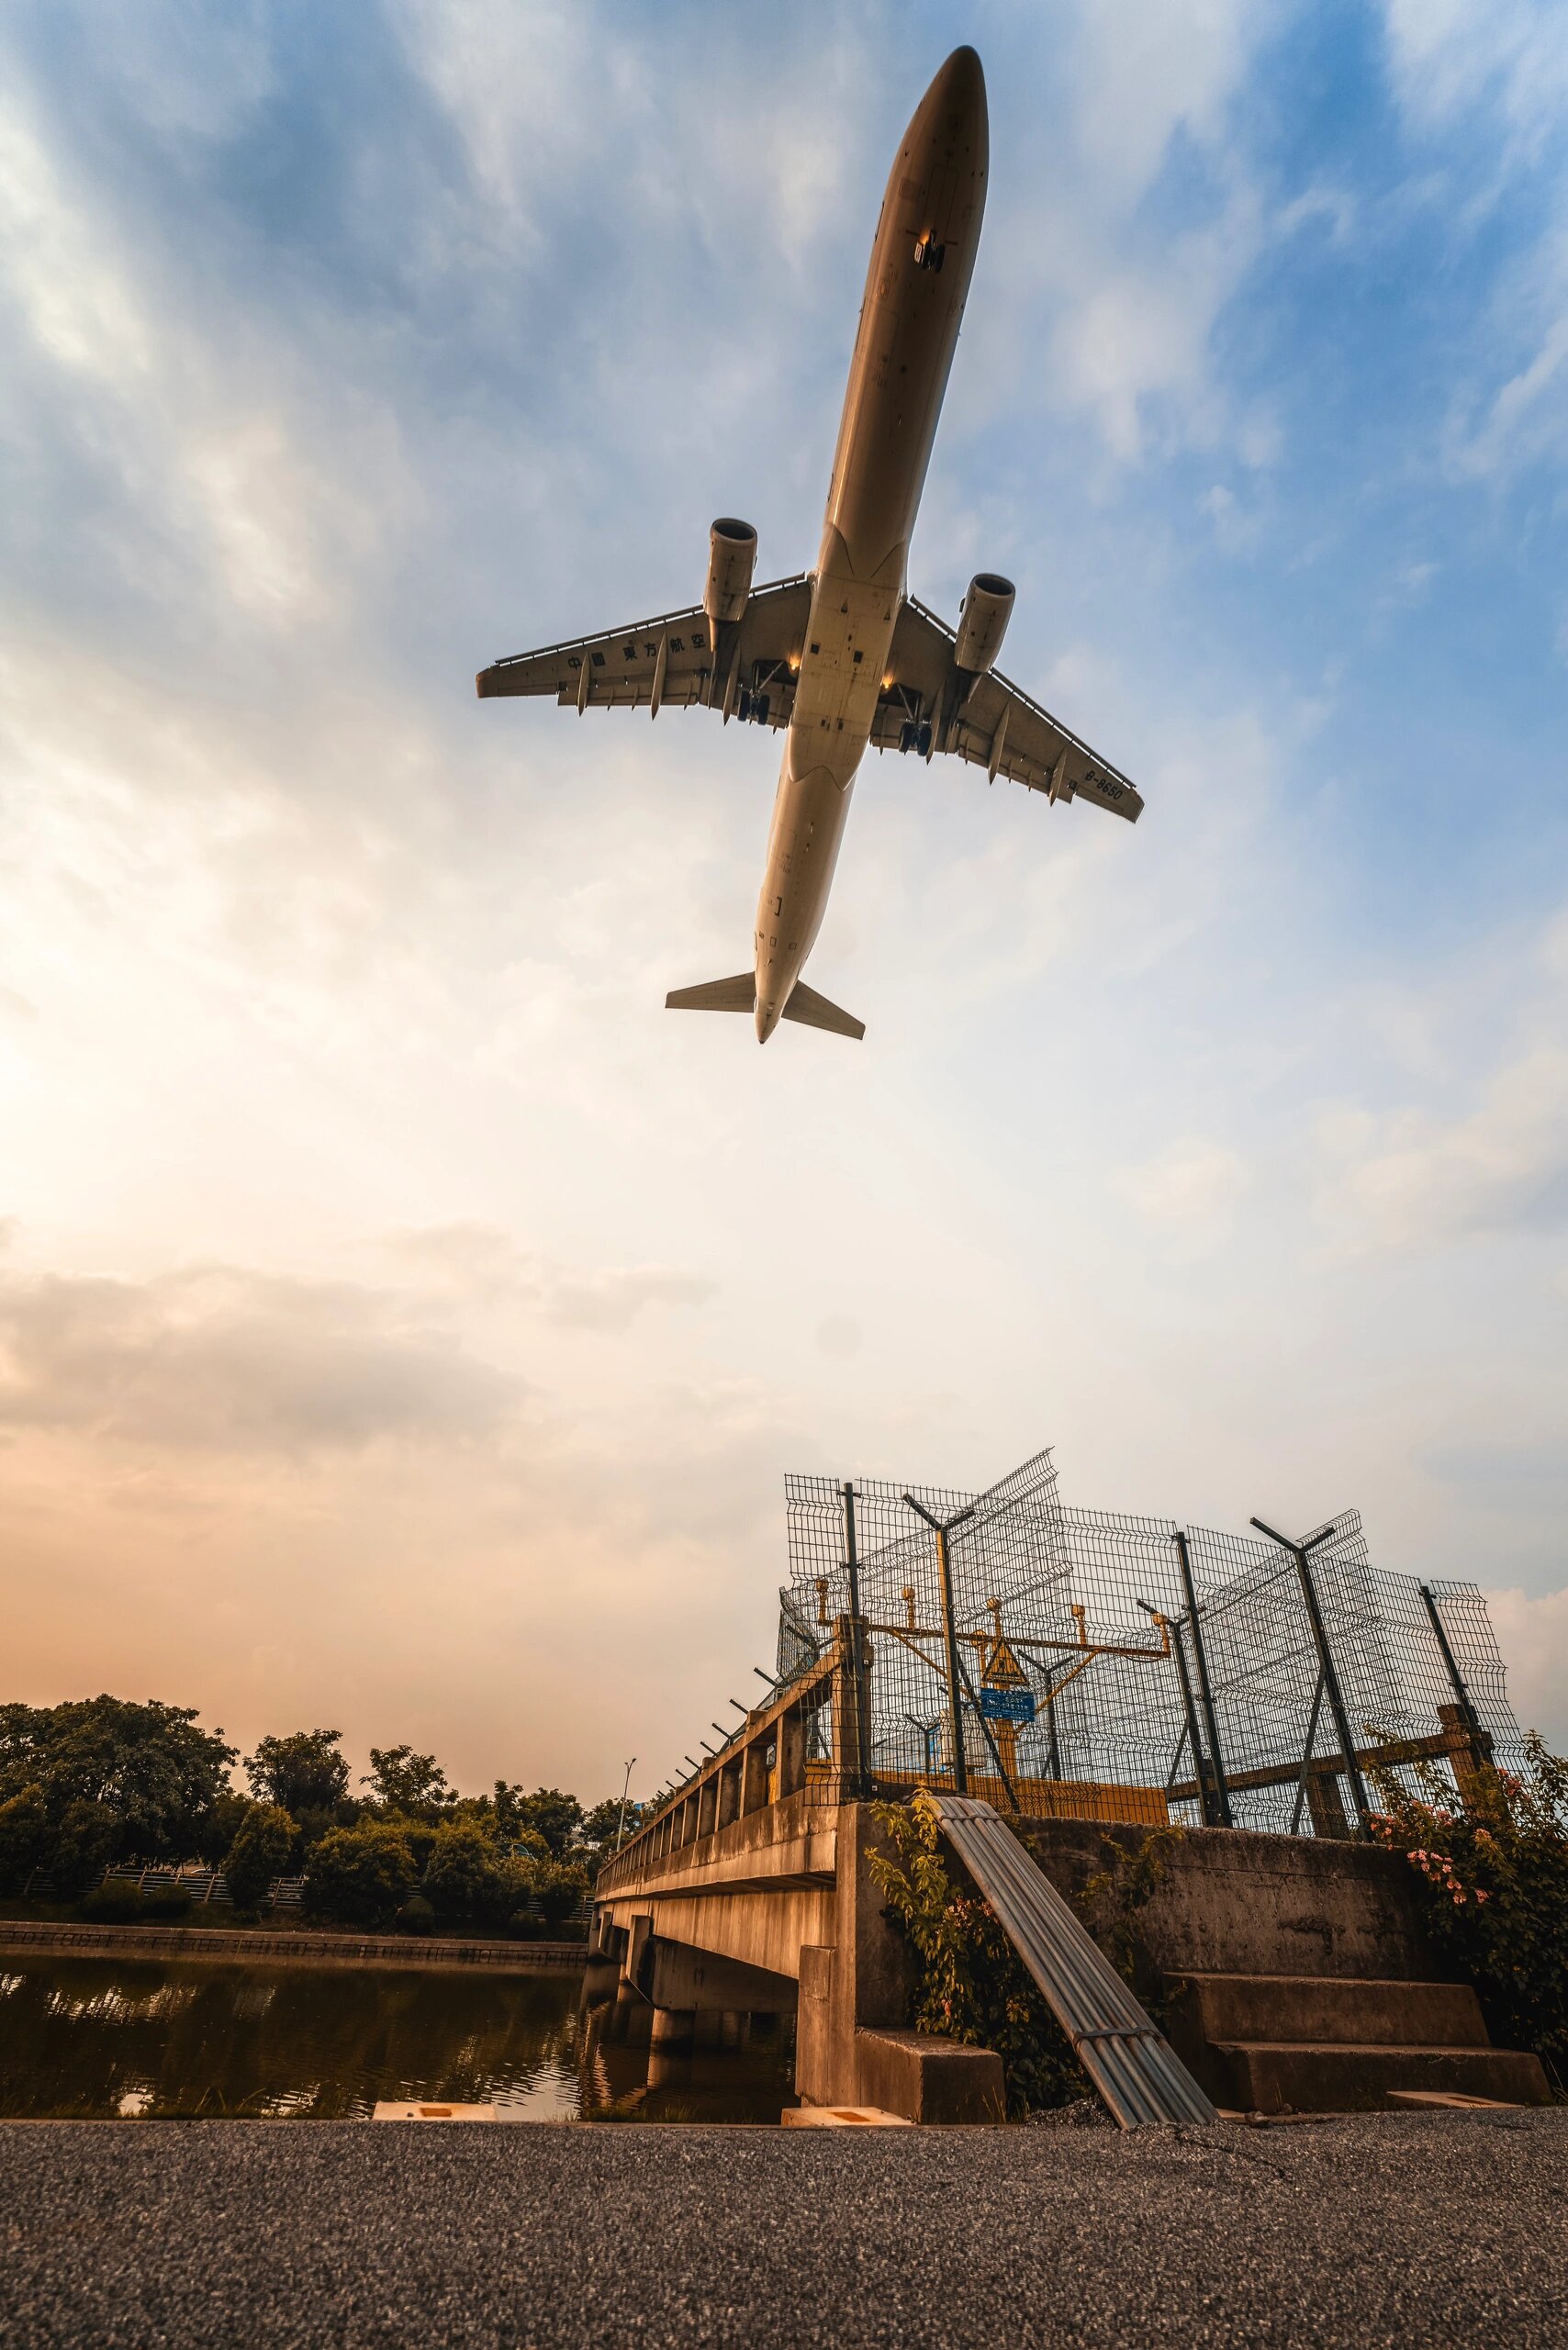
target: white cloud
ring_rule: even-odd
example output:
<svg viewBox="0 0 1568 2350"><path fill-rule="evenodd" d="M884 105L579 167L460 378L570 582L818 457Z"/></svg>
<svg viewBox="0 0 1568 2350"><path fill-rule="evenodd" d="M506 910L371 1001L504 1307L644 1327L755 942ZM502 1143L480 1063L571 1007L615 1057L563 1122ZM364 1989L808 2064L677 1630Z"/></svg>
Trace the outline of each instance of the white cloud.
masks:
<svg viewBox="0 0 1568 2350"><path fill-rule="evenodd" d="M655 1265L574 1269L553 1264L518 1248L506 1234L490 1225L470 1221L397 1236L390 1245L397 1259L409 1269L431 1272L458 1295L490 1300L500 1298L533 1304L546 1321L563 1327L599 1332L624 1332L650 1307L701 1305L715 1294L714 1282L675 1268Z"/></svg>
<svg viewBox="0 0 1568 2350"><path fill-rule="evenodd" d="M9 291L24 325L42 351L63 368L128 389L146 376L151 365L153 338L129 282L125 262L108 223L95 218L62 189L59 173L14 90L8 100L0 99L0 285Z"/></svg>
<svg viewBox="0 0 1568 2350"><path fill-rule="evenodd" d="M0 1427L79 1430L106 1443L297 1455L376 1442L461 1441L493 1433L517 1405L516 1382L466 1355L450 1336L413 1325L396 1299L351 1286L279 1279L226 1266L177 1270L143 1282L53 1275L0 1280Z"/></svg>
<svg viewBox="0 0 1568 2350"><path fill-rule="evenodd" d="M1507 190L1528 186L1543 224L1503 279L1477 344L1484 356L1461 378L1449 430L1449 460L1456 474L1474 478L1497 477L1537 457L1568 455L1562 393L1568 372L1568 44L1557 0L1385 0L1386 39L1392 84L1411 127L1450 170L1454 134L1466 124L1484 123L1492 132L1476 202L1491 210Z"/></svg>
<svg viewBox="0 0 1568 2350"><path fill-rule="evenodd" d="M1350 1165L1327 1188L1321 1204L1349 1246L1365 1248L1427 1247L1465 1236L1568 1222L1568 1052L1541 1044L1496 1073L1475 1110L1447 1124L1414 1109L1372 1120Z"/></svg>
<svg viewBox="0 0 1568 2350"><path fill-rule="evenodd" d="M1117 1169L1112 1177L1116 1190L1149 1224L1177 1231L1218 1225L1233 1211L1250 1184L1249 1170L1240 1155L1224 1145L1197 1137L1178 1139L1143 1165Z"/></svg>

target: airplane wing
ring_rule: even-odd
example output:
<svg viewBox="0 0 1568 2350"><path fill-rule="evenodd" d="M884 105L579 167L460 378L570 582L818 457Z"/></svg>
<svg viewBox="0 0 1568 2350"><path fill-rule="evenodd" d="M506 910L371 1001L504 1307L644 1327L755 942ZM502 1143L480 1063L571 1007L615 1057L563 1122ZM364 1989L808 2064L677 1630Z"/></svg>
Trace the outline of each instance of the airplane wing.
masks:
<svg viewBox="0 0 1568 2350"><path fill-rule="evenodd" d="M701 607L497 661L477 675L478 696L551 696L562 706L639 708L700 704L776 728L787 725L793 704L795 678L810 611L811 580L804 574L753 589L740 621L712 624Z"/></svg>
<svg viewBox="0 0 1568 2350"><path fill-rule="evenodd" d="M954 663L955 632L924 606L906 599L896 621L889 664L889 682L879 699L871 741L881 749L949 752L989 771L1049 794L1052 802L1083 797L1133 822L1142 813L1143 799L1131 782L1013 683L994 671L968 681Z"/></svg>

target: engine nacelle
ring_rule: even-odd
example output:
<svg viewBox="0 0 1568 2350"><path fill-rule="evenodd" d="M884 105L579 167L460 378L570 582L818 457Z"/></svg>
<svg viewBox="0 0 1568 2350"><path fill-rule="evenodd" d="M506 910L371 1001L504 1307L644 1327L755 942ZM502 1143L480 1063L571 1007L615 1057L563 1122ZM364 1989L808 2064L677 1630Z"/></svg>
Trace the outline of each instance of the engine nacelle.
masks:
<svg viewBox="0 0 1568 2350"><path fill-rule="evenodd" d="M757 555L757 534L755 527L734 518L722 517L713 521L711 531L711 557L702 603L709 619L715 624L739 621L745 615Z"/></svg>
<svg viewBox="0 0 1568 2350"><path fill-rule="evenodd" d="M955 653L956 666L961 671L977 674L989 673L998 656L1017 593L1013 583L998 574L979 574L972 579L960 613Z"/></svg>

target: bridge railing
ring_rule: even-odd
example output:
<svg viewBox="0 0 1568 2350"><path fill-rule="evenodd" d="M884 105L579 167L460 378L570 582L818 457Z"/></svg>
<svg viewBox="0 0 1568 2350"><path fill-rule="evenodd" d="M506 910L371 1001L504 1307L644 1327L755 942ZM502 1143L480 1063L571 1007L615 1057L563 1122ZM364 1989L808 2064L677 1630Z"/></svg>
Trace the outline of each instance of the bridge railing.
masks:
<svg viewBox="0 0 1568 2350"><path fill-rule="evenodd" d="M989 1733L956 1784L950 1739L929 1750L921 1768L892 1762L876 1753L868 1688L875 1628L840 1616L822 1653L740 1723L725 1743L650 1814L599 1874L595 1894L600 1900L679 1863L680 1853L738 1820L788 1798L828 1809L847 1800L905 1797L921 1785L966 1793L1009 1813L1163 1825L1170 1816L1163 1788L1037 1778L1020 1772L1007 1737Z"/></svg>
<svg viewBox="0 0 1568 2350"><path fill-rule="evenodd" d="M825 1655L759 1707L751 1710L721 1749L650 1814L599 1874L596 1890L600 1898L646 1875L650 1869L731 1823L789 1797L802 1796L810 1805L836 1806L848 1792L842 1762L855 1748L848 1710L853 1701L853 1676L847 1668L850 1646L846 1621Z"/></svg>

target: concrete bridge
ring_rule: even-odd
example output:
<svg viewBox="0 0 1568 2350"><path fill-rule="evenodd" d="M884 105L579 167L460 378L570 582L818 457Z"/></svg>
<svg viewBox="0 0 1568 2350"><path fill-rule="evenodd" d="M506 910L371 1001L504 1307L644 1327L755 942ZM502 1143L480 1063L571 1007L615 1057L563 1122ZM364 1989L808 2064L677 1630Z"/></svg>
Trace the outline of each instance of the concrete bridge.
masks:
<svg viewBox="0 0 1568 2350"><path fill-rule="evenodd" d="M1001 2118L1004 2080L996 2054L912 2031L913 1960L872 1877L868 1857L883 1840L868 1800L909 1794L913 1774L878 1779L846 1765L864 1751L856 1711L865 1699L849 1619L840 1618L822 1661L749 1715L731 1742L633 1836L599 1875L592 1951L616 1983L611 2033L649 2044L651 2076L690 2046L735 2044L757 2012L796 2019L796 2090L810 2106L876 2108L920 2123ZM1427 1939L1414 1883L1403 1860L1359 1841L1193 1828L1170 1844L1154 1893L1136 1914L1142 1989L1167 2001L1171 2042L1216 2104L1247 2109L1356 2109L1416 2093L1545 2103L1548 2087L1536 2057L1492 2048L1472 1988L1447 1982ZM1163 1791L1036 1781L1011 1824L1037 1865L1069 1897L1105 1868L1110 1846L1134 1853L1166 1812ZM969 1792L998 1802L1021 1791L975 1778Z"/></svg>

